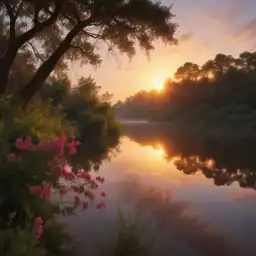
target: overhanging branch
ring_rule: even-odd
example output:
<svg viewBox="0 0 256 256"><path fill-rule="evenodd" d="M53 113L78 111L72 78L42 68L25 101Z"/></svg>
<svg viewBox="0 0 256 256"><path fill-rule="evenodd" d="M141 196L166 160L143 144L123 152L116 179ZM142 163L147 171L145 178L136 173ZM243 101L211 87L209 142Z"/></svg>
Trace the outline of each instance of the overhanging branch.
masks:
<svg viewBox="0 0 256 256"><path fill-rule="evenodd" d="M76 49L78 49L82 54L87 55L88 53L83 49L82 48L82 47L76 45L70 44L70 47Z"/></svg>
<svg viewBox="0 0 256 256"><path fill-rule="evenodd" d="M29 30L18 38L19 44L23 44L32 39L35 35L39 33L45 28L53 24L57 19L60 13L62 5L61 2L61 0L56 0L55 2L56 4L55 9L52 14L48 19L43 22L39 22L34 25L34 27Z"/></svg>
<svg viewBox="0 0 256 256"><path fill-rule="evenodd" d="M27 43L29 44L33 51L35 56L37 57L35 58L39 58L37 59L41 60L41 62L44 62L45 60L38 51L33 44L29 41Z"/></svg>

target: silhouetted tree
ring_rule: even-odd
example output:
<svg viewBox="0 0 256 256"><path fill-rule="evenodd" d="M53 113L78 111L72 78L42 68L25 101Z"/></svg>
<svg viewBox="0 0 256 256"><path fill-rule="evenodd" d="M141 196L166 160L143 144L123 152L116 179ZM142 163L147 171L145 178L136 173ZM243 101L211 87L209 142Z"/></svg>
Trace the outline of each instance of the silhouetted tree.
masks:
<svg viewBox="0 0 256 256"><path fill-rule="evenodd" d="M11 67L15 60L19 51L23 48L30 50L37 60L38 68L31 80L24 86L20 92L21 99L26 104L42 86L47 78L59 62L78 59L83 62L98 65L101 61L100 55L97 51L97 45L105 43L110 50L116 48L122 53L125 53L132 57L135 53L135 46L137 43L147 52L153 49L153 41L158 38L166 42L171 43L175 42L173 35L177 25L171 22L173 16L169 8L157 2L149 0L65 0L0 0L0 16L2 17L1 36L6 39L1 41L0 64L0 93L5 92L8 86Z"/></svg>
<svg viewBox="0 0 256 256"><path fill-rule="evenodd" d="M256 104L255 100L256 94L256 73L255 52L250 53L243 53L237 59L232 56L223 54L218 54L211 60L206 61L201 67L193 63L188 62L177 69L174 81L167 81L162 94L155 94L151 92L142 91L130 97L125 101L118 105L118 112L119 116L124 116L156 120L170 121L173 122L177 121L181 122L185 121L190 122L204 124L211 129L215 126L224 125L231 125L238 128L242 125L246 126L251 131L253 125L256 127L254 120L256 116ZM154 99L154 101L148 99Z"/></svg>
<svg viewBox="0 0 256 256"><path fill-rule="evenodd" d="M186 62L184 65L178 68L174 76L175 79L180 81L183 80L191 80L196 81L200 76L200 69L198 65L190 62Z"/></svg>

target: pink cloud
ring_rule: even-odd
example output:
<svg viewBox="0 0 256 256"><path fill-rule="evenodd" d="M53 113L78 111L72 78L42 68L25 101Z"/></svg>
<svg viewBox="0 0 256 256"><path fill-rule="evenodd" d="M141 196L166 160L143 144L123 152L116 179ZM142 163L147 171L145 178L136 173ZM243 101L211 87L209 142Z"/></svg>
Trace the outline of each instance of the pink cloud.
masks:
<svg viewBox="0 0 256 256"><path fill-rule="evenodd" d="M237 30L235 31L234 36L236 38L244 40L248 40L252 39L256 37L256 17L254 17L254 18L243 24L239 26Z"/></svg>

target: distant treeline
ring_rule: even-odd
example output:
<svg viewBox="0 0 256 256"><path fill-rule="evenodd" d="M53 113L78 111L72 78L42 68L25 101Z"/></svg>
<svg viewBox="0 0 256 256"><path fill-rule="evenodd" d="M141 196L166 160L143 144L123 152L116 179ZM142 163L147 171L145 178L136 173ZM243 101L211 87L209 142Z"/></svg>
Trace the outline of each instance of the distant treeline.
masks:
<svg viewBox="0 0 256 256"><path fill-rule="evenodd" d="M174 79L166 81L164 89L161 93L154 91L141 91L123 101L116 104L117 113L119 117L138 119L145 119L157 121L167 121L171 122L180 128L187 128L198 131L206 132L206 129L216 134L222 133L225 131L230 135L230 127L234 132L248 136L255 134L256 122L256 52L243 52L237 59L230 55L217 54L214 59L206 61L202 66L189 62L178 68L174 75Z"/></svg>

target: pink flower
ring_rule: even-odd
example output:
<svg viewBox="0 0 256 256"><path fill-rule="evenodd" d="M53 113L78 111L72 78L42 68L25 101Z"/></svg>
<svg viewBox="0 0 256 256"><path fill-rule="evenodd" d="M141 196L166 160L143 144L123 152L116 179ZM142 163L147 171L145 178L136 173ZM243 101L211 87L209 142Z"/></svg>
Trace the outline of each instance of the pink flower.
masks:
<svg viewBox="0 0 256 256"><path fill-rule="evenodd" d="M80 190L79 186L75 185L72 185L71 188L74 192L79 193L80 191Z"/></svg>
<svg viewBox="0 0 256 256"><path fill-rule="evenodd" d="M106 197L106 194L107 193L103 192L100 194L102 197Z"/></svg>
<svg viewBox="0 0 256 256"><path fill-rule="evenodd" d="M65 145L67 140L66 136L63 136L59 139L61 140L56 141L56 143L58 151L58 156L63 156L64 154Z"/></svg>
<svg viewBox="0 0 256 256"><path fill-rule="evenodd" d="M91 180L93 181L90 181L91 186L89 187L93 188L91 189L98 188L98 186L95 181Z"/></svg>
<svg viewBox="0 0 256 256"><path fill-rule="evenodd" d="M68 171L69 172L65 166L60 172L60 174L64 176L67 175Z"/></svg>
<svg viewBox="0 0 256 256"><path fill-rule="evenodd" d="M21 148L19 147L23 145L23 141L22 138L18 138L15 143L16 147L19 148Z"/></svg>
<svg viewBox="0 0 256 256"><path fill-rule="evenodd" d="M69 190L69 189L66 185L62 184L59 185L59 190L62 195L66 194Z"/></svg>
<svg viewBox="0 0 256 256"><path fill-rule="evenodd" d="M24 141L22 138L18 138L15 143L15 146L19 149L23 150L27 150L31 151L36 149L36 148L32 143L31 138L29 135Z"/></svg>
<svg viewBox="0 0 256 256"><path fill-rule="evenodd" d="M96 180L101 183L104 183L105 181L106 180L102 177L98 176L97 178L96 176Z"/></svg>
<svg viewBox="0 0 256 256"><path fill-rule="evenodd" d="M36 194L40 195L41 193L41 186L29 186L29 190L31 194Z"/></svg>
<svg viewBox="0 0 256 256"><path fill-rule="evenodd" d="M80 177L86 180L86 181L90 181L91 179L91 175L87 172L81 172L80 175Z"/></svg>
<svg viewBox="0 0 256 256"><path fill-rule="evenodd" d="M41 193L41 197L47 200L50 200L51 194L51 185L48 183L44 183L43 186Z"/></svg>
<svg viewBox="0 0 256 256"><path fill-rule="evenodd" d="M43 231L43 226L42 228L43 222L43 221L41 217L37 217L34 221L35 225L35 231L36 237L38 240L41 236Z"/></svg>
<svg viewBox="0 0 256 256"><path fill-rule="evenodd" d="M88 207L88 202L84 202L83 205L83 210L86 210Z"/></svg>
<svg viewBox="0 0 256 256"><path fill-rule="evenodd" d="M16 155L13 153L11 153L7 155L7 159L8 161L12 161L16 160Z"/></svg>
<svg viewBox="0 0 256 256"><path fill-rule="evenodd" d="M90 191L86 191L85 193L85 197L86 196L92 201L93 201L95 197L93 193Z"/></svg>
<svg viewBox="0 0 256 256"><path fill-rule="evenodd" d="M97 206L97 209L101 209L106 208L106 205L104 201L100 202Z"/></svg>
<svg viewBox="0 0 256 256"><path fill-rule="evenodd" d="M67 170L67 169L65 166L61 171L61 175L67 180L73 180L77 178L76 174L71 171Z"/></svg>
<svg viewBox="0 0 256 256"><path fill-rule="evenodd" d="M52 151L54 148L54 144L51 142L47 141L44 141L40 142L37 146L37 150L44 151Z"/></svg>
<svg viewBox="0 0 256 256"><path fill-rule="evenodd" d="M35 220L35 223L38 224L42 224L43 222L43 221L41 217L37 217Z"/></svg>
<svg viewBox="0 0 256 256"><path fill-rule="evenodd" d="M74 202L75 206L79 206L81 202L81 199L77 196L74 197Z"/></svg>
<svg viewBox="0 0 256 256"><path fill-rule="evenodd" d="M67 143L66 146L68 150L68 154L71 155L73 155L77 153L76 145L77 146L78 145L76 141L74 141Z"/></svg>
<svg viewBox="0 0 256 256"><path fill-rule="evenodd" d="M76 179L76 175L72 172L71 171L69 172L65 175L66 180L67 179L68 180L72 180Z"/></svg>

